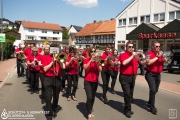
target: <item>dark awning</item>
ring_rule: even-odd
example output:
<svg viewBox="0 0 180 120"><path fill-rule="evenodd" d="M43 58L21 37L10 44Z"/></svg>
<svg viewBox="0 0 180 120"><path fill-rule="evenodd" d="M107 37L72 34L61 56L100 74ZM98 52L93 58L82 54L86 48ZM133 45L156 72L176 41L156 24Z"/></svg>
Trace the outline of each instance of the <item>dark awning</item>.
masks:
<svg viewBox="0 0 180 120"><path fill-rule="evenodd" d="M174 20L159 30L158 33L164 33L175 32L176 34L176 38L180 38L180 20L174 19L176 20Z"/></svg>
<svg viewBox="0 0 180 120"><path fill-rule="evenodd" d="M157 32L160 28L156 26L155 25L150 23L150 24L143 23L140 25L128 34L126 34L126 40L138 40L138 34L140 33L147 34Z"/></svg>

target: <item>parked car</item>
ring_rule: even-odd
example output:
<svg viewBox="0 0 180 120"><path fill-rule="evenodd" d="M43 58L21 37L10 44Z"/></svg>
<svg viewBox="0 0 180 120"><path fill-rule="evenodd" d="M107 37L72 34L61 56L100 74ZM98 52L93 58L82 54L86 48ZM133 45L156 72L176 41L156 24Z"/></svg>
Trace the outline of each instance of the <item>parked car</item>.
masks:
<svg viewBox="0 0 180 120"><path fill-rule="evenodd" d="M170 49L172 53L172 55L170 59L171 59L171 63L167 65L167 69L169 73L173 73L175 71L180 71L180 46L171 46Z"/></svg>

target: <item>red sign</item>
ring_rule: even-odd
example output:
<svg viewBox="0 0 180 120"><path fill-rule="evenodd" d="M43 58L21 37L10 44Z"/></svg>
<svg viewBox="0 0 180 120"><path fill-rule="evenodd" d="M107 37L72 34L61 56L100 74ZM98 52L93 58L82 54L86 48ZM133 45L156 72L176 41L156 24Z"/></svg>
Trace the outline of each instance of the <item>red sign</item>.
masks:
<svg viewBox="0 0 180 120"><path fill-rule="evenodd" d="M176 37L176 33L175 32L161 33L155 33L155 32L152 34L147 34L139 33L138 35L138 39L162 39L175 38Z"/></svg>

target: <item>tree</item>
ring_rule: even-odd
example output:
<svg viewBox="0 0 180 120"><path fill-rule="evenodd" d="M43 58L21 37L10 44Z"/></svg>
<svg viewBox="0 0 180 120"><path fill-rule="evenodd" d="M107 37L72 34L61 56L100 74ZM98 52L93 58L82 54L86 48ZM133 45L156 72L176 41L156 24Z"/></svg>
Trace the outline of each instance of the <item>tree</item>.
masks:
<svg viewBox="0 0 180 120"><path fill-rule="evenodd" d="M69 38L68 31L65 29L64 28L62 32L63 38L64 39L68 40Z"/></svg>

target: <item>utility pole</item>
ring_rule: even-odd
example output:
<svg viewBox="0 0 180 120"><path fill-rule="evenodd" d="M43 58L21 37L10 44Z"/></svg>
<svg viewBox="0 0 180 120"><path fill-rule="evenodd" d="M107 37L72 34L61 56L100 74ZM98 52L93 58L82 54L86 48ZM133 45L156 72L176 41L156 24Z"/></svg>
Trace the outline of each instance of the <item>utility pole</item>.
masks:
<svg viewBox="0 0 180 120"><path fill-rule="evenodd" d="M3 33L3 0L1 0L1 33ZM1 42L1 61L3 61L3 42Z"/></svg>

